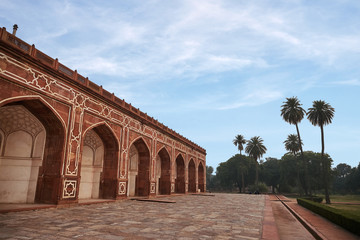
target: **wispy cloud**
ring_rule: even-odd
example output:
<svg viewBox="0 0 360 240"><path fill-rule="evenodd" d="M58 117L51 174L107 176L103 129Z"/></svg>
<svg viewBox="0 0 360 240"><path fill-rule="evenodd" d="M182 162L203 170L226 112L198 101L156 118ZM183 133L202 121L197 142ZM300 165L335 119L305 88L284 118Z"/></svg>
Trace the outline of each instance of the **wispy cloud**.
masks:
<svg viewBox="0 0 360 240"><path fill-rule="evenodd" d="M277 100L284 97L282 92L281 91L271 90L259 89L261 90L255 90L253 91L249 94L247 94L238 101L231 104L220 107L219 106L219 110L223 110L236 109L241 107L250 106L256 106L265 104L275 100Z"/></svg>
<svg viewBox="0 0 360 240"><path fill-rule="evenodd" d="M224 93L215 93L221 97L214 98L216 109L228 109L254 104L263 104L281 97L293 87L288 84L289 78L280 78L275 86L267 83L265 78L251 77L261 79L256 86L245 81L250 77L238 77L250 72L273 75L275 71L283 71L287 62L304 61L327 67L339 67L344 63L343 59L360 51L360 34L344 30L337 32L330 28L325 20L337 13L331 10L321 11L321 15L317 15L312 6L302 5L300 1L284 2L274 5L266 1L252 2L224 1L192 1L188 0L168 3L153 1L144 3L136 1L120 5L109 3L100 5L93 2L55 1L46 3L46 9L35 9L36 5L24 4L25 8L16 9L14 4L9 4L8 11L17 11L25 16L30 10L40 12L29 20L35 25L42 21L43 26L30 29L36 33L33 41L43 46L45 51L86 76L102 76L113 81L126 81L128 85L127 91L136 91L141 84L143 89L155 82L172 82L179 78L183 81L202 81L203 86L211 84L222 89ZM234 85L248 92L240 100L233 100L225 94L234 94ZM308 76L303 85L296 84L299 89L313 86L314 78L310 81ZM208 77L225 72L231 79ZM298 76L289 76L293 81L300 80ZM199 100L199 107L204 105ZM203 98L210 96L200 94ZM52 45L58 46L55 50Z"/></svg>
<svg viewBox="0 0 360 240"><path fill-rule="evenodd" d="M339 85L354 86L360 86L360 80L358 79L351 79L351 80L335 81L330 83L332 84Z"/></svg>

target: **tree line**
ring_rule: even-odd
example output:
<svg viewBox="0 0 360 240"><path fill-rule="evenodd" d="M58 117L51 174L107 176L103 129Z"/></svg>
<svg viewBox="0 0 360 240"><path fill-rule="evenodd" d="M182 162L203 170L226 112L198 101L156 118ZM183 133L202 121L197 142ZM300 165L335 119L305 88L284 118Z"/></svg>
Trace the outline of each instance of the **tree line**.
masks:
<svg viewBox="0 0 360 240"><path fill-rule="evenodd" d="M286 98L286 100L281 107L280 114L284 121L296 126L296 134L289 134L284 143L285 148L288 152L280 159L268 158L264 161L257 162L266 152L266 148L261 137L257 136L247 141L242 134L237 135L233 141L234 145L237 146L240 153L235 155L225 162L219 164L216 170L216 176L209 175L208 189L233 190L234 186L243 192L249 186L253 189L258 189L266 185L271 186L275 190L284 192L296 190L299 194L312 195L315 191L324 190L326 203L330 203L329 191L330 183L334 176L335 171L331 169L332 159L325 151L324 127L332 122L334 116L335 110L330 104L322 100L313 101L313 105L306 112L297 97ZM299 124L306 115L312 125L320 127L321 147L321 152L303 151L303 143L300 135ZM245 152L248 155L242 155L242 151L246 143ZM206 171L213 172L212 167L208 167ZM259 182L259 175L260 179L261 185Z"/></svg>
<svg viewBox="0 0 360 240"><path fill-rule="evenodd" d="M256 167L254 160L250 157L245 155L236 154L225 162L220 163L216 170L216 175L211 174L215 172L211 166L207 166L206 170L207 176L207 190L212 191L239 192L245 193L254 192L256 189L255 183ZM260 161L258 165L259 177L258 189L263 192L268 191L283 193L299 193L298 189L299 187L298 179L304 179L305 172L305 168L299 158L291 153L286 153L280 159L268 157L264 161ZM360 164L356 167L352 167L345 163L341 163L330 170L329 178L331 183L329 187L329 192L333 194L360 194ZM323 184L323 177L321 153L309 151L304 151L304 156L305 162L308 162L307 171L311 194L324 193ZM333 161L329 155L326 153L324 157L330 166ZM268 189L269 185L272 188Z"/></svg>

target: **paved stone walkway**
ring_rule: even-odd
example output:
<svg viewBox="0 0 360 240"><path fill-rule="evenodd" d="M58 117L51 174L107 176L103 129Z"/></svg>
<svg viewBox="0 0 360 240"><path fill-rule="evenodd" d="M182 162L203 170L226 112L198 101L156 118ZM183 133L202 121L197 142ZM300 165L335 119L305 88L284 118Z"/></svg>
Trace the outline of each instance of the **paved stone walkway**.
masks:
<svg viewBox="0 0 360 240"><path fill-rule="evenodd" d="M169 203L134 201L129 200L110 203L87 205L58 209L44 209L35 211L15 212L0 215L0 239L57 239L61 240L70 239L83 239L90 240L101 239L105 240L138 239L260 239L262 234L262 225L265 202L265 195L215 194L215 196L188 195L162 198L164 200L176 201L176 203Z"/></svg>

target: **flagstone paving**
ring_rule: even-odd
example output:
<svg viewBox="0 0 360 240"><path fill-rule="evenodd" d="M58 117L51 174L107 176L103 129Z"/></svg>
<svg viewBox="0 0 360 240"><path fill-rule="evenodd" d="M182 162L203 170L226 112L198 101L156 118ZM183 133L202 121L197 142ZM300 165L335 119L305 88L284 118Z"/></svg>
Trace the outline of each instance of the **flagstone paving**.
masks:
<svg viewBox="0 0 360 240"><path fill-rule="evenodd" d="M265 195L215 194L214 196L186 195L162 198L163 200L176 201L176 203L150 202L144 201L133 201L129 200L91 205L85 205L67 208L55 208L21 212L13 212L0 215L0 239L57 239L61 240L70 239L84 239L88 240L103 239L107 240L138 239L260 239L262 235L262 227L265 199Z"/></svg>

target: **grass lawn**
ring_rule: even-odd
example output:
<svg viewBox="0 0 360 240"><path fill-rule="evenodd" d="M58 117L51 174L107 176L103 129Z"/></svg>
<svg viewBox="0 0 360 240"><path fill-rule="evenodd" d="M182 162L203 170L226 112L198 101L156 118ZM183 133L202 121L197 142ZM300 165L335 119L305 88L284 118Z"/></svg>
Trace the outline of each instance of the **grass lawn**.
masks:
<svg viewBox="0 0 360 240"><path fill-rule="evenodd" d="M353 203L351 202L360 203L360 195L330 195L330 198L331 202L346 202ZM323 196L322 196L322 197L326 198Z"/></svg>
<svg viewBox="0 0 360 240"><path fill-rule="evenodd" d="M340 209L351 212L351 214L355 215L359 217L360 217L360 195L330 195L330 199L332 203L331 205L326 205L333 208ZM301 196L294 194L285 194L285 196L291 199L298 198ZM356 205L340 204L334 202L351 203L359 203L359 205ZM324 198L322 203L325 204L325 196L321 195L317 195Z"/></svg>
<svg viewBox="0 0 360 240"><path fill-rule="evenodd" d="M330 199L332 203L331 205L326 205L333 208L345 210L351 212L351 214L355 215L359 217L360 217L360 199L360 195L330 195ZM350 203L358 203L359 205L352 205L335 203L335 202ZM325 201L326 200L323 200L323 204Z"/></svg>

